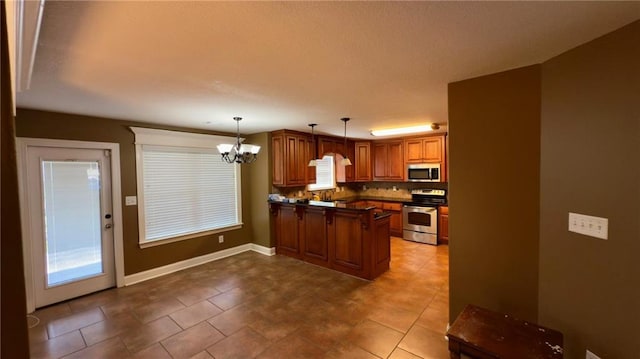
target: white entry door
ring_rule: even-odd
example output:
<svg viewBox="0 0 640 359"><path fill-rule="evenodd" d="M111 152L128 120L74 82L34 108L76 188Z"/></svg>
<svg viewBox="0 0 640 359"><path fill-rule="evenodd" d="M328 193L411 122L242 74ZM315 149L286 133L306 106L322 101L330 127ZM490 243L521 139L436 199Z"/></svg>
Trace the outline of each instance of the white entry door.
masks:
<svg viewBox="0 0 640 359"><path fill-rule="evenodd" d="M111 181L110 150L29 146L26 150L26 185L25 190L29 208L28 217L29 236L31 251L31 269L35 307L40 307L115 286L114 243Z"/></svg>

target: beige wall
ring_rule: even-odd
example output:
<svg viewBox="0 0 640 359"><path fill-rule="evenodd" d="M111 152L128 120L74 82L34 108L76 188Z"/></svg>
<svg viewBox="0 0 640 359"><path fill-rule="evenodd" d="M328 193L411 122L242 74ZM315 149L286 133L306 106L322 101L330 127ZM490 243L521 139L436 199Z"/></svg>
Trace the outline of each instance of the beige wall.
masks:
<svg viewBox="0 0 640 359"><path fill-rule="evenodd" d="M210 132L124 121L93 117L23 109L18 109L16 119L17 137L27 137L112 142L120 144L121 179L123 218L124 256L125 274L128 275L168 264L251 242L253 233L251 222L252 217L251 203L250 187L247 165L243 165L242 173L242 190L244 195L242 200L244 225L242 229L224 232L225 242L218 245L217 234L143 249L138 246L138 225L137 206L124 206L124 196L136 195L136 179L134 134L129 130L129 126L169 129L205 133Z"/></svg>
<svg viewBox="0 0 640 359"><path fill-rule="evenodd" d="M542 65L541 170L540 265L539 284L539 317L541 322L562 331L565 336L565 358L584 358L587 348L603 358L638 358L640 354L640 219L640 21L576 48L546 62ZM568 232L568 211L609 218L609 237L606 241Z"/></svg>
<svg viewBox="0 0 640 359"><path fill-rule="evenodd" d="M474 304L529 320L537 320L539 193L539 152L540 66L532 66L449 84L449 135L450 141L449 194L450 218L450 317L453 321L467 304Z"/></svg>
<svg viewBox="0 0 640 359"><path fill-rule="evenodd" d="M250 191L250 197L253 233L252 237L253 243L267 247L275 247L275 239L271 237L269 211L267 203L268 195L270 192L272 180L271 139L270 133L259 133L247 137L246 142L261 146L261 148L258 159L248 167L247 166Z"/></svg>

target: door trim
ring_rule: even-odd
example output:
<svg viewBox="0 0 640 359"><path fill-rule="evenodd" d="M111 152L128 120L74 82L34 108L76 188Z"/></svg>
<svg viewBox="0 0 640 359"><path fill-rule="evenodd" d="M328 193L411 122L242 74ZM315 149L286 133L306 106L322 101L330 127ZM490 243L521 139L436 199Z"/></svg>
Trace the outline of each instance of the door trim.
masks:
<svg viewBox="0 0 640 359"><path fill-rule="evenodd" d="M28 147L52 147L65 148L110 150L111 180L114 249L114 257L116 281L117 288L125 285L124 270L122 203L120 176L120 156L118 143L64 140L16 137L16 139L21 220L25 282L25 288L27 303L27 312L32 313L35 309L35 284L33 278L31 253L32 249L32 243L30 235L30 218L31 210L26 195L27 151Z"/></svg>

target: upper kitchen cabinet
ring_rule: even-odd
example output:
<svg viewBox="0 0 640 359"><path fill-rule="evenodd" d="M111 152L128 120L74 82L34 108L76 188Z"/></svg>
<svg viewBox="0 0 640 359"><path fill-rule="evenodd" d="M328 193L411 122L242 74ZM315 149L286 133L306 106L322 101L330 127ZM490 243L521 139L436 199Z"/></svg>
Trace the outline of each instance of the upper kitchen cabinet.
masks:
<svg viewBox="0 0 640 359"><path fill-rule="evenodd" d="M404 181L404 169L405 163L403 159L403 140L391 140L387 141L377 141L373 142L373 181Z"/></svg>
<svg viewBox="0 0 640 359"><path fill-rule="evenodd" d="M404 143L404 150L405 148L404 158L406 164L425 163L440 163L441 177L441 181L446 182L446 135L444 134L430 136L409 138L405 138Z"/></svg>
<svg viewBox="0 0 640 359"><path fill-rule="evenodd" d="M273 185L281 187L292 186L303 186L315 180L315 173L311 174L312 171L308 168L308 163L314 151L313 144L308 134L288 130L272 131L273 178Z"/></svg>
<svg viewBox="0 0 640 359"><path fill-rule="evenodd" d="M319 157L331 154L336 158L336 174L337 182L354 182L354 166L345 166L341 168L339 167L342 166L338 160L343 158L346 156L350 159L353 165L355 152L354 147L354 141L348 140L346 144L347 146L345 149L345 143L343 138L332 137L328 136L318 136L318 149Z"/></svg>
<svg viewBox="0 0 640 359"><path fill-rule="evenodd" d="M431 163L443 161L445 150L445 136L443 135L413 138L408 138L404 140L405 152L405 163Z"/></svg>
<svg viewBox="0 0 640 359"><path fill-rule="evenodd" d="M372 180L371 159L371 141L359 141L354 143L355 153L354 158L352 158L352 161L354 169L354 181L359 182L367 182Z"/></svg>

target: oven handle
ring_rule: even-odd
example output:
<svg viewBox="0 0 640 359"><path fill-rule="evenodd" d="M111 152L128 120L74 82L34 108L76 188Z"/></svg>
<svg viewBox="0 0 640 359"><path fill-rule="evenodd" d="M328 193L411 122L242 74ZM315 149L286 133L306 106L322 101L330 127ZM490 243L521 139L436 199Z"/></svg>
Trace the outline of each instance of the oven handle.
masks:
<svg viewBox="0 0 640 359"><path fill-rule="evenodd" d="M428 207L414 206L404 205L404 208L411 210L415 212L427 213L436 212L437 210L437 208L433 207Z"/></svg>

